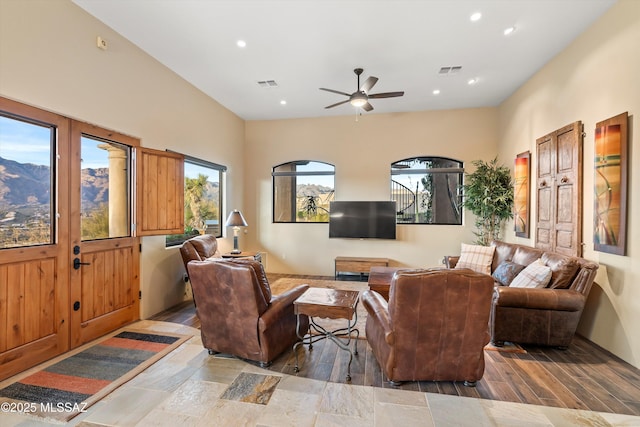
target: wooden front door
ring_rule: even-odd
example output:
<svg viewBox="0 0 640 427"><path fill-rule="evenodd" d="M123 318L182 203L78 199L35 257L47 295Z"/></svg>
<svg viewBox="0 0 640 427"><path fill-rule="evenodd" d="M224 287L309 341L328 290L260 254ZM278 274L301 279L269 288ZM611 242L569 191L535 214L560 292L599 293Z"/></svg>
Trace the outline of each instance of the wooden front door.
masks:
<svg viewBox="0 0 640 427"><path fill-rule="evenodd" d="M582 124L578 121L537 139L537 204L538 202L535 242L536 247L544 250L553 251L572 256L582 256L582 157L583 135Z"/></svg>
<svg viewBox="0 0 640 427"><path fill-rule="evenodd" d="M71 127L72 152L71 185L71 221L70 244L71 256L70 284L71 322L71 347L78 346L139 318L139 238L133 236L132 204L133 150L140 144L138 139L73 120Z"/></svg>
<svg viewBox="0 0 640 427"><path fill-rule="evenodd" d="M57 198L53 196L57 188L68 188L70 120L64 117L15 102L0 97L0 380L57 355L69 349L69 289L68 285L69 265L69 214L68 191L61 192Z"/></svg>
<svg viewBox="0 0 640 427"><path fill-rule="evenodd" d="M136 191L134 159L139 140L0 97L0 381L116 329L139 318L139 280L140 238L136 236L134 206L140 212L154 212L157 216L150 226L147 222L142 228L145 235L178 233L184 231L182 155L145 149L145 158L152 155L156 168L146 168L145 197L134 203Z"/></svg>

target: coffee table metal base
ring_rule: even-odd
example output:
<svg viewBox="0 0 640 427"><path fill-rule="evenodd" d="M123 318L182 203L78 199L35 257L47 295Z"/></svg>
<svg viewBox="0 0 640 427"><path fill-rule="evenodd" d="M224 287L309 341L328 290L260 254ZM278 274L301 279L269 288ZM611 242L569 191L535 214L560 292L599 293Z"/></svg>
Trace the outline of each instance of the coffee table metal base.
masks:
<svg viewBox="0 0 640 427"><path fill-rule="evenodd" d="M349 361L347 369L346 381L351 381L350 368L353 359L353 355L358 355L357 345L359 336L359 330L354 327L357 322L357 311L354 309L354 320L348 319L347 323L347 327L331 331L327 330L323 327L315 322L311 316L309 318L309 328L306 334L300 330L300 314L297 315L297 320L296 331L297 335L300 340L294 344L293 350L295 357L295 363L294 372L299 372L298 354L297 350L299 346L308 344L310 352L313 348L313 343L326 339L333 341L339 348L349 353ZM355 340L353 353L351 350L351 339ZM313 328L316 334L310 333ZM352 337L355 332L355 339Z"/></svg>

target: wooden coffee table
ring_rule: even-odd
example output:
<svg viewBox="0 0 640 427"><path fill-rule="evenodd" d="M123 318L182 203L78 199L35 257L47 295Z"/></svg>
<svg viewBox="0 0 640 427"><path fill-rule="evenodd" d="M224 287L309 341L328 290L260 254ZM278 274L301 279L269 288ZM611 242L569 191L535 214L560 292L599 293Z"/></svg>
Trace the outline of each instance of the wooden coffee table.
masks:
<svg viewBox="0 0 640 427"><path fill-rule="evenodd" d="M310 288L294 301L294 311L297 317L296 333L300 341L296 342L293 347L295 358L294 372L299 372L297 348L301 345L308 344L311 351L314 343L324 339L331 339L339 348L348 352L350 356L347 371L346 380L351 382L350 368L353 356L358 354L357 345L359 330L354 327L357 322L357 306L359 299L359 291L341 290L322 288ZM313 317L348 320L345 328L329 331L314 322ZM309 315L309 329L305 331L300 331L300 315ZM351 342L355 332L355 338L354 351L351 350ZM312 327L318 335L310 334Z"/></svg>

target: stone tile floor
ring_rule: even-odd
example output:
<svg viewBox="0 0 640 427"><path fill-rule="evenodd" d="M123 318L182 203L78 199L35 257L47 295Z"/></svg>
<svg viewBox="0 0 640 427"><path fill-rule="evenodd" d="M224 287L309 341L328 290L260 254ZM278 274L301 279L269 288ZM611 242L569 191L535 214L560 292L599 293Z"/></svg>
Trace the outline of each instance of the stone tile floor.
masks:
<svg viewBox="0 0 640 427"><path fill-rule="evenodd" d="M208 426L351 426L582 426L640 426L640 417L529 405L418 392L331 383L271 372L249 363L229 357L209 356L202 346L198 330L178 324L152 321L141 321L135 325L137 329L194 334L193 338L66 425L85 427L112 426ZM12 414L0 413L0 427L31 427L55 425L36 418Z"/></svg>

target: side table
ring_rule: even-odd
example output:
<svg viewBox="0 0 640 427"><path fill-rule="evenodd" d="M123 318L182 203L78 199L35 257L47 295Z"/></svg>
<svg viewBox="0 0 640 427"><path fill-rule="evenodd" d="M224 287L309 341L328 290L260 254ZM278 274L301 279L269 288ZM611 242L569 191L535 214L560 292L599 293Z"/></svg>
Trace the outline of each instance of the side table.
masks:
<svg viewBox="0 0 640 427"><path fill-rule="evenodd" d="M350 357L347 369L346 381L351 381L350 368L353 356L358 354L357 347L357 342L359 335L359 330L354 327L357 322L357 305L359 301L359 291L340 290L323 288L310 288L294 301L294 312L297 317L296 333L300 341L296 342L293 347L295 358L294 372L299 372L297 348L301 345L308 344L311 351L314 343L324 339L330 339L341 349L348 352ZM329 331L314 322L313 317L337 319L347 319L347 327ZM300 315L309 315L309 330L305 331L300 331ZM355 332L354 352L351 351L351 339ZM318 335L312 335L311 329L315 330Z"/></svg>
<svg viewBox="0 0 640 427"><path fill-rule="evenodd" d="M237 254L231 253L225 253L221 254L222 258L252 258L257 261L261 263L262 263L262 257L260 252L247 251L243 251L243 252Z"/></svg>

